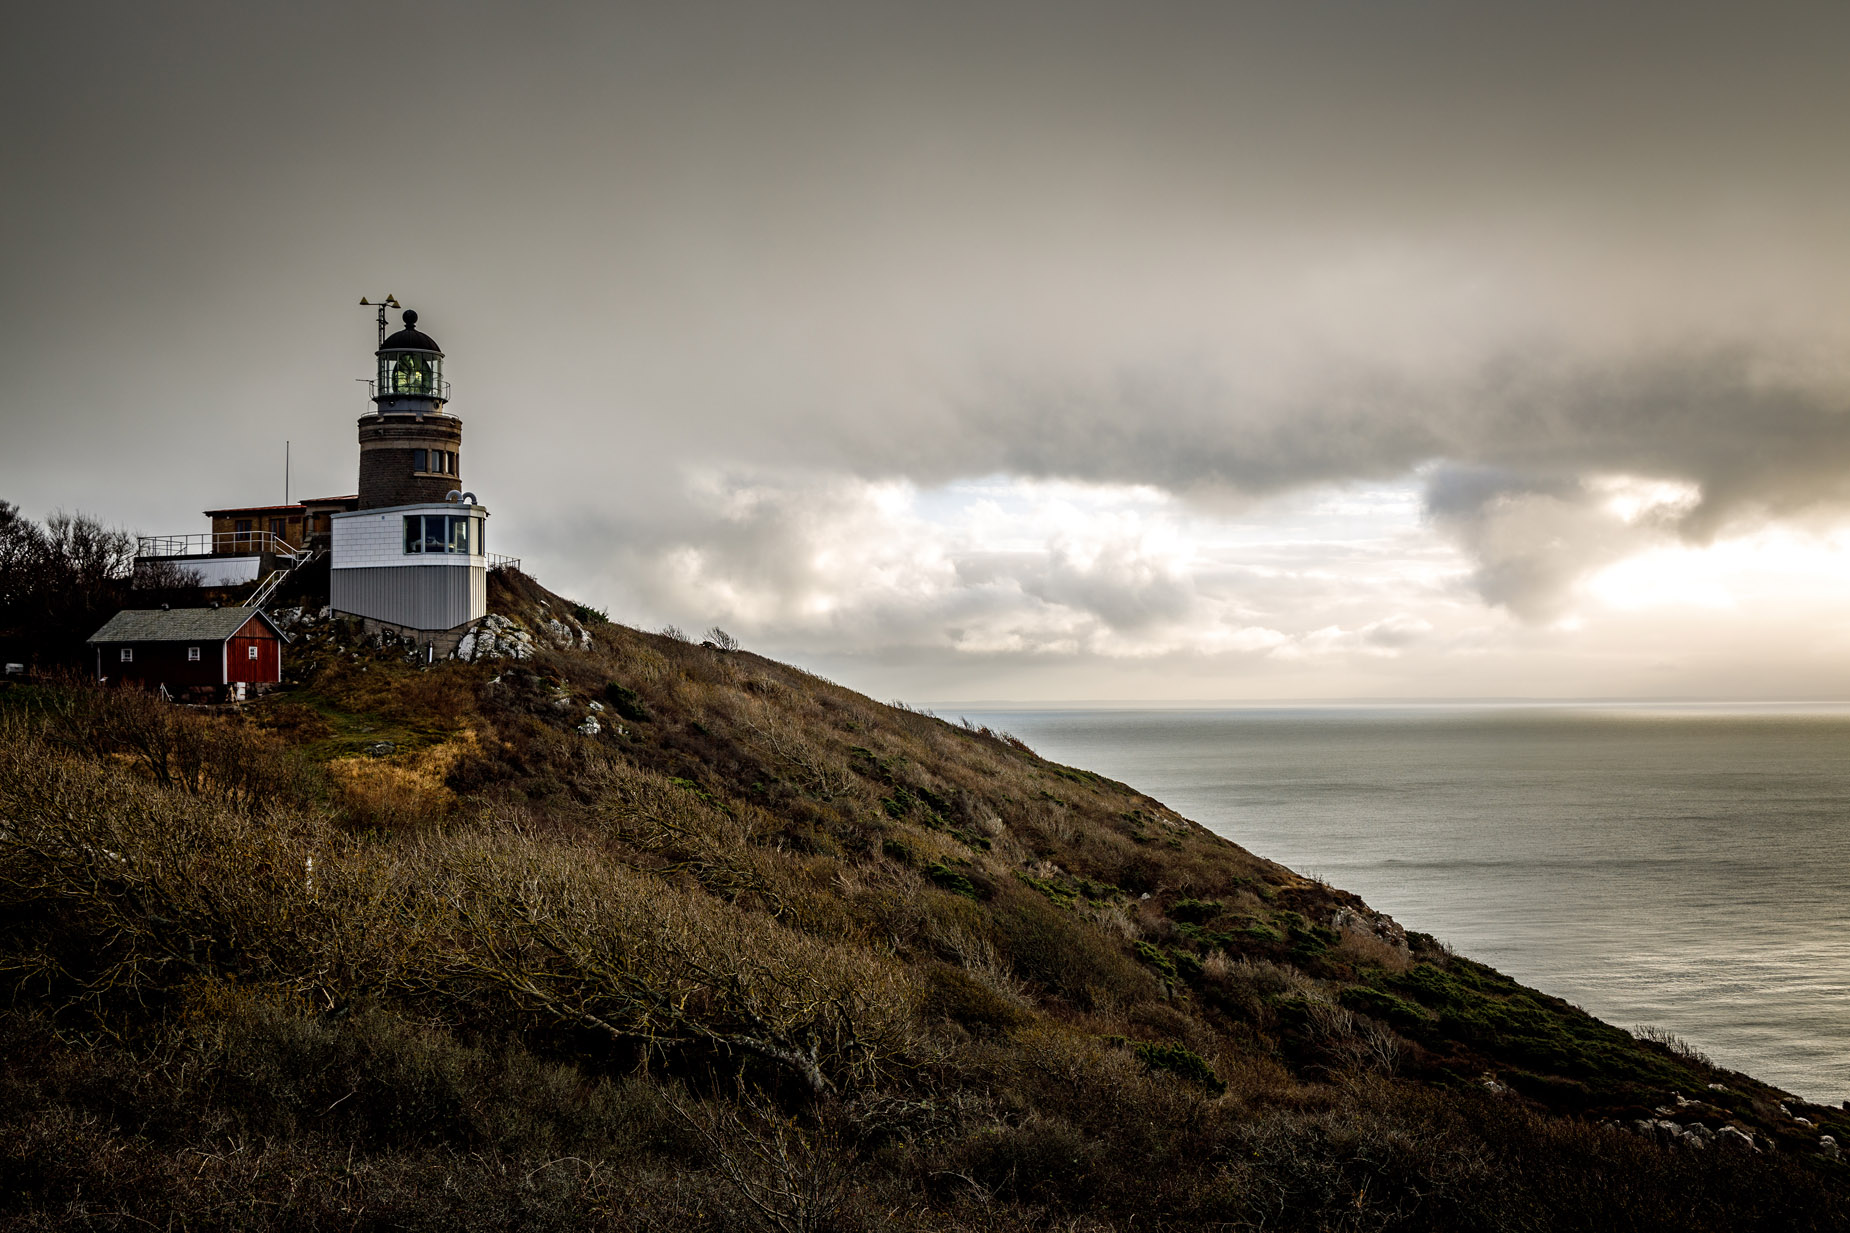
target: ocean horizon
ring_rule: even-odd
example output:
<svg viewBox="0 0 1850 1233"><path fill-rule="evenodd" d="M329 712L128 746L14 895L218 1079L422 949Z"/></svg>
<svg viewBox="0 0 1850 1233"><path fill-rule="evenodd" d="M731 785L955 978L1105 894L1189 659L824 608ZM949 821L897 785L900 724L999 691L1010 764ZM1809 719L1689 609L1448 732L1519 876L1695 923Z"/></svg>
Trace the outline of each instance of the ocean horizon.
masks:
<svg viewBox="0 0 1850 1233"><path fill-rule="evenodd" d="M1201 704L938 704L933 712L1013 733L1045 757L1119 779L1258 854L1358 894L1379 910L1523 981L1623 1027L1648 1025L1676 1034L1715 1060L1825 1104L1850 1098L1850 908L1842 897L1850 863L1850 702L1512 699Z"/></svg>

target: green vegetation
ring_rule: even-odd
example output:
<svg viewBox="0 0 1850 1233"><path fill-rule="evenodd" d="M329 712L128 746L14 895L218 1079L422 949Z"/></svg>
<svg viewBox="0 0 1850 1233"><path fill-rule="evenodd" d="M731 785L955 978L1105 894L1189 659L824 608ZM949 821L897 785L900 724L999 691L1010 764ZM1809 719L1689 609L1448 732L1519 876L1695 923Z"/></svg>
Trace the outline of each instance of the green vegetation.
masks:
<svg viewBox="0 0 1850 1233"><path fill-rule="evenodd" d="M1139 1043L1133 1046L1133 1052L1146 1066L1155 1071L1169 1072L1189 1081L1200 1085L1217 1096L1227 1089L1206 1061L1188 1049L1179 1045Z"/></svg>
<svg viewBox="0 0 1850 1233"><path fill-rule="evenodd" d="M1850 1114L1801 1105L1660 1035L1623 1032L1373 916L1355 897L1251 855L1120 784L1043 761L1011 737L880 704L755 654L594 622L592 648L542 650L530 660L429 666L331 621L303 631L287 689L237 712L176 709L139 694L48 684L0 691L0 1225L13 1228L666 1229L1819 1229L1850 1225L1845 1166L1816 1150L1820 1132L1850 1142ZM1684 1147L1627 1128L1662 1107L1684 1122L1746 1129L1760 1151ZM574 610L527 579L497 573L491 603L548 645L541 613ZM623 720L586 735L593 702Z"/></svg>
<svg viewBox="0 0 1850 1233"><path fill-rule="evenodd" d="M613 680L605 686L605 698L618 715L622 718L634 722L648 722L650 718L646 705L640 695L635 691Z"/></svg>

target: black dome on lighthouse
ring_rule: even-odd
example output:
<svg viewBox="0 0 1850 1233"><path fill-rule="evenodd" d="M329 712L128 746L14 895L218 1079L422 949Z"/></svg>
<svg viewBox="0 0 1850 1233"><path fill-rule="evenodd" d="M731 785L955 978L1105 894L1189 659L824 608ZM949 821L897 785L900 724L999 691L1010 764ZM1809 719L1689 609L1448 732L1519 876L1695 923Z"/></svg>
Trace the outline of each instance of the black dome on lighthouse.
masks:
<svg viewBox="0 0 1850 1233"><path fill-rule="evenodd" d="M434 339L415 328L418 318L417 311L408 309L403 314L404 328L386 338L379 351L414 350L434 352L441 355L441 349Z"/></svg>

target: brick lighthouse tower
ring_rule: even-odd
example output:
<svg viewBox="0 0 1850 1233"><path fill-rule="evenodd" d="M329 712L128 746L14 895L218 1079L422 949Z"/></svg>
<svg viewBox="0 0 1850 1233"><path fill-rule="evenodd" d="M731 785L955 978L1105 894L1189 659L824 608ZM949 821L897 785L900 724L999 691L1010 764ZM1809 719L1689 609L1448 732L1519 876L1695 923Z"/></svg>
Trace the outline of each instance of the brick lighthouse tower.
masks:
<svg viewBox="0 0 1850 1233"><path fill-rule="evenodd" d="M403 312L403 328L386 338L383 306L371 412L358 420L360 455L357 509L331 516L330 602L335 611L365 618L369 626L435 643L452 641L468 623L485 615L487 557L483 540L488 511L460 488L461 421L447 409L450 385L444 378L445 355L433 337L417 329L418 314L410 309Z"/></svg>
<svg viewBox="0 0 1850 1233"><path fill-rule="evenodd" d="M461 421L446 411L450 384L443 379L444 356L436 341L416 328L418 315L414 309L403 312L404 327L380 343L373 398L377 411L360 419L359 509L369 509L443 500L460 485L459 459L462 431Z"/></svg>

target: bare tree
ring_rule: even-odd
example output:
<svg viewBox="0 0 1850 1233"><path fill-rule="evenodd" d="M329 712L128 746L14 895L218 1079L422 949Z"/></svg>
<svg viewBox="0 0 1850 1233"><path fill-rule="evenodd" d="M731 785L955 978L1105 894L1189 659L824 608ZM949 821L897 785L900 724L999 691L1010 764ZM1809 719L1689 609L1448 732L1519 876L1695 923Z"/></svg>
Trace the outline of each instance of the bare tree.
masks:
<svg viewBox="0 0 1850 1233"><path fill-rule="evenodd" d="M0 643L6 643L6 653L47 662L80 663L84 657L84 638L125 603L133 567L135 539L128 531L107 527L88 515L57 512L41 527L21 515L13 503L0 501Z"/></svg>
<svg viewBox="0 0 1850 1233"><path fill-rule="evenodd" d="M197 570L180 566L171 560L158 558L137 565L133 572L133 589L140 591L172 591L199 587L203 585L203 575Z"/></svg>

